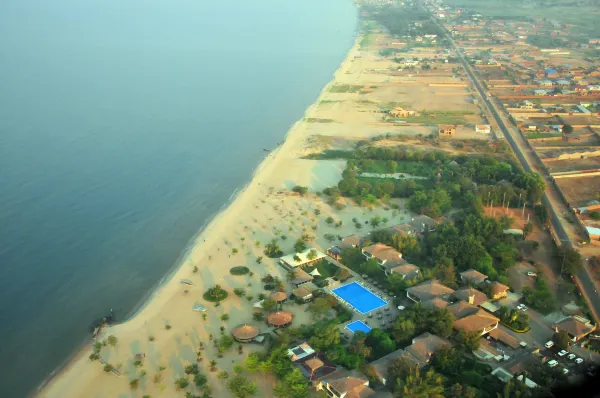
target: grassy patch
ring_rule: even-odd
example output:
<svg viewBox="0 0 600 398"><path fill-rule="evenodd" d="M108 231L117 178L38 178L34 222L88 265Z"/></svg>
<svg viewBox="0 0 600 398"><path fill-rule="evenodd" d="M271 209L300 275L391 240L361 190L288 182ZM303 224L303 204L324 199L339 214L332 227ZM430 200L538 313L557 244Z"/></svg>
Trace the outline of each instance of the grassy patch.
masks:
<svg viewBox="0 0 600 398"><path fill-rule="evenodd" d="M548 138L554 138L562 136L560 135L562 134L550 133L537 132L535 133L526 133L526 137L529 139Z"/></svg>
<svg viewBox="0 0 600 398"><path fill-rule="evenodd" d="M344 84L340 85L334 85L330 87L329 92L334 93L356 93L360 91L364 86L360 85L347 85Z"/></svg>
<svg viewBox="0 0 600 398"><path fill-rule="evenodd" d="M397 164L396 173L405 173L417 176L429 177L438 165L421 162L411 161L401 161L395 163ZM387 161L374 160L369 162L370 163L369 167L361 167L362 172L386 174L387 173L392 173L392 170L389 169Z"/></svg>
<svg viewBox="0 0 600 398"><path fill-rule="evenodd" d="M335 121L333 119L321 118L306 118L306 122L311 123L331 123Z"/></svg>
<svg viewBox="0 0 600 398"><path fill-rule="evenodd" d="M316 276L315 279L316 281L320 281L325 279L329 277L333 277L336 273L339 267L325 260L323 260L314 265L303 267L303 270L309 273L313 271L316 268L321 275L322 276Z"/></svg>
<svg viewBox="0 0 600 398"><path fill-rule="evenodd" d="M238 266L230 269L230 274L233 275L244 275L249 273L250 271L248 267L242 266Z"/></svg>
<svg viewBox="0 0 600 398"><path fill-rule="evenodd" d="M315 153L307 155L302 159L323 160L346 159L354 158L354 151L336 150L332 150L328 149L330 150L325 150L319 153Z"/></svg>

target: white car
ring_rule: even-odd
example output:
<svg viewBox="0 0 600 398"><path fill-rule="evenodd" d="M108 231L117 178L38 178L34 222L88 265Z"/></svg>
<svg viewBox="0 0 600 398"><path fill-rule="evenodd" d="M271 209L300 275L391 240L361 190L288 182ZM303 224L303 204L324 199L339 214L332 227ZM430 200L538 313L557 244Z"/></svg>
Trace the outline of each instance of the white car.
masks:
<svg viewBox="0 0 600 398"><path fill-rule="evenodd" d="M528 307L527 306L523 304L519 304L517 307L517 309L521 310L522 311L527 311L528 309Z"/></svg>
<svg viewBox="0 0 600 398"><path fill-rule="evenodd" d="M576 357L576 355L571 353L571 354L568 355L568 359L571 360L575 359Z"/></svg>
<svg viewBox="0 0 600 398"><path fill-rule="evenodd" d="M545 347L548 348L550 348L554 346L554 345L553 341L547 341L549 342L545 343Z"/></svg>
<svg viewBox="0 0 600 398"><path fill-rule="evenodd" d="M582 358L579 358L575 359L575 361L578 365L579 364L583 363L583 359Z"/></svg>
<svg viewBox="0 0 600 398"><path fill-rule="evenodd" d="M527 276L533 277L537 277L537 273L529 271L528 273L527 271Z"/></svg>
<svg viewBox="0 0 600 398"><path fill-rule="evenodd" d="M548 362L548 366L552 368L553 367L557 366L558 364L559 363L555 360L551 360Z"/></svg>
<svg viewBox="0 0 600 398"><path fill-rule="evenodd" d="M562 351L559 351L558 356L562 357L566 355L568 352L564 350L560 350Z"/></svg>

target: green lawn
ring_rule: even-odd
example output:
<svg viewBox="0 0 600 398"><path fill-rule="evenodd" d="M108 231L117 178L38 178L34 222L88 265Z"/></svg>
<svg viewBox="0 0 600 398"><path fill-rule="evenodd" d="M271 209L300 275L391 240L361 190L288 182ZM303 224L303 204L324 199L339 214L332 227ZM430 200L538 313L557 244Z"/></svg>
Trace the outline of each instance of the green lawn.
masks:
<svg viewBox="0 0 600 398"><path fill-rule="evenodd" d="M431 172L436 169L436 165L422 162L408 161L397 161L397 166L396 173L405 173L417 176L427 177L431 176ZM389 169L387 165L387 161L379 161L375 160L372 167L369 167L361 169L362 172L377 173L385 174L393 172Z"/></svg>
<svg viewBox="0 0 600 398"><path fill-rule="evenodd" d="M347 85L344 84L340 85L333 85L329 90L329 92L334 93L356 93L360 91L364 86L360 85Z"/></svg>
<svg viewBox="0 0 600 398"><path fill-rule="evenodd" d="M330 277L334 276L339 268L338 266L326 260L323 260L314 265L303 267L303 270L308 273L312 272L316 267L321 276L316 276L315 279L317 282Z"/></svg>

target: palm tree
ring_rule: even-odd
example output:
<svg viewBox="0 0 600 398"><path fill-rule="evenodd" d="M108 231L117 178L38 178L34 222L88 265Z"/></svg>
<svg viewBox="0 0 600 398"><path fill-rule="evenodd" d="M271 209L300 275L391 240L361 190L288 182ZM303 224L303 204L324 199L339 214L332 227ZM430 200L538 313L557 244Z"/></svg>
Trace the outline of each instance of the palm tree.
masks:
<svg viewBox="0 0 600 398"><path fill-rule="evenodd" d="M203 342L199 342L199 349L202 350L204 349L204 344Z"/></svg>
<svg viewBox="0 0 600 398"><path fill-rule="evenodd" d="M216 371L217 362L214 360L211 360L209 363L211 373L212 372Z"/></svg>

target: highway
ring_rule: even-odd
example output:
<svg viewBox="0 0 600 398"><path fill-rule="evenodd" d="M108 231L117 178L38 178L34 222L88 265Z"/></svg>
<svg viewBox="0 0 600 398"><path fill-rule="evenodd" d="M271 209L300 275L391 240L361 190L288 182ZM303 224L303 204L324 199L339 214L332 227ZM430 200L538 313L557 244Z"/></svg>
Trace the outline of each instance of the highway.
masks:
<svg viewBox="0 0 600 398"><path fill-rule="evenodd" d="M437 20L433 19L444 31L469 77L481 96L488 109L493 116L505 137L525 170L529 172L538 172L546 182L546 190L541 200L544 205L548 210L553 228L561 241L561 245L568 247L575 247L574 243L583 240L583 235L580 227L565 219L562 215L569 215L571 211L562 199L555 186L552 178L543 166L537 167L539 161L525 138L520 131L508 128L503 118L473 72L465 56L459 49L449 33ZM600 322L600 297L597 292L597 288L593 279L587 268L587 263L577 274L574 279L586 300L597 322Z"/></svg>

